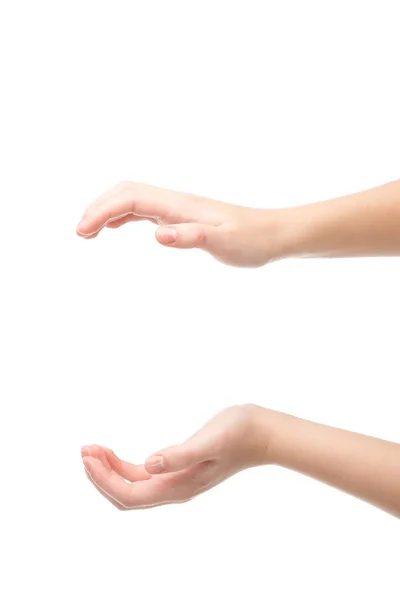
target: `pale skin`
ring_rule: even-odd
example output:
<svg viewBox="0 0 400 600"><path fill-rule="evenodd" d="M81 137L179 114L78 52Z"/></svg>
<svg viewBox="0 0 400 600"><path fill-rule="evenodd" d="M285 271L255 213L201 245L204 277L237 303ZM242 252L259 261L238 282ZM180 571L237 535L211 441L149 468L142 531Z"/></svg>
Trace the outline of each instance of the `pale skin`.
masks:
<svg viewBox="0 0 400 600"><path fill-rule="evenodd" d="M135 465L122 461L109 449L99 446L85 446L82 450L83 461L89 478L98 490L116 507L124 510L153 507L162 504L184 502L213 487L241 470L252 467L273 464L302 473L364 500L400 518L400 444L377 439L317 424L253 405L230 407L218 415L186 442L160 451L148 458L144 465ZM257 267L283 258L327 257L400 256L400 180L364 192L318 203L287 209L254 209L146 185L124 182L106 193L87 209L77 229L78 236L94 239L104 227L117 228L129 222L148 220L156 225L156 239L160 244L177 248L200 248L225 264L244 267Z"/></svg>

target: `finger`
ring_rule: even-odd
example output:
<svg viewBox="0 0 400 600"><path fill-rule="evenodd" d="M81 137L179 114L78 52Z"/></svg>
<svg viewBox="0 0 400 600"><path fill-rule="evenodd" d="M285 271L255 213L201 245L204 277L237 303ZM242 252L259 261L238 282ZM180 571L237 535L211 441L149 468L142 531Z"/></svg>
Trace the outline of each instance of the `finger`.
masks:
<svg viewBox="0 0 400 600"><path fill-rule="evenodd" d="M85 213L77 229L78 235L85 236L91 235L101 230L105 225L111 221L116 221L131 215L144 218L164 218L182 201L181 194L146 185L129 183L125 184L120 184L108 192L97 201L90 206Z"/></svg>
<svg viewBox="0 0 400 600"><path fill-rule="evenodd" d="M132 214L129 214L124 216L109 220L105 225L105 227L110 228L118 228L125 224L129 222L148 221L153 222L151 223L157 224L158 222L156 218L148 217L143 217Z"/></svg>
<svg viewBox="0 0 400 600"><path fill-rule="evenodd" d="M125 506L129 506L130 489L130 485L126 482L118 475L113 471L106 468L100 459L90 456L84 456L83 461L85 468L93 482L108 496L115 501Z"/></svg>
<svg viewBox="0 0 400 600"><path fill-rule="evenodd" d="M207 443L207 439L202 440L197 438L192 438L183 444L172 446L149 457L145 462L145 467L148 472L153 474L170 473L183 470L197 465L212 459L211 449Z"/></svg>
<svg viewBox="0 0 400 600"><path fill-rule="evenodd" d="M88 480L99 493L114 506L119 510L124 511L128 510L128 509L109 496L100 488L97 485L90 475L90 474L85 467L85 473Z"/></svg>
<svg viewBox="0 0 400 600"><path fill-rule="evenodd" d="M81 454L82 458L86 456L91 456L101 461L106 468L110 470L111 466L108 460L104 450L102 446L98 445L90 445L88 446L83 446L81 450Z"/></svg>
<svg viewBox="0 0 400 600"><path fill-rule="evenodd" d="M105 468L109 470L114 469L120 469L120 475L126 479L133 481L141 479L148 479L151 477L144 468L144 466L140 467L122 461L116 456L112 450L98 445L83 446L81 450L82 457L91 456L101 461ZM86 474L89 480L99 492L115 506L120 510L127 510L127 508L123 506L118 502L106 494L95 482L90 475L89 471L85 467Z"/></svg>
<svg viewBox="0 0 400 600"><path fill-rule="evenodd" d="M103 448L99 445L83 446L81 452L82 457L87 456L91 456L100 460L107 469L111 468ZM115 500L106 494L99 488L91 477L89 471L85 468L85 472L87 477L91 484L95 487L97 491L117 508L120 510L127 510Z"/></svg>
<svg viewBox="0 0 400 600"><path fill-rule="evenodd" d="M104 227L111 228L117 228L125 223L134 221L143 220L143 218L137 216L132 213L128 213L114 218L106 219L102 222L100 226L97 225L92 227L87 225L85 218L81 220L80 224L78 225L77 232L78 235L87 239L91 239L97 236ZM85 233L85 227L89 230L88 233Z"/></svg>
<svg viewBox="0 0 400 600"><path fill-rule="evenodd" d="M132 482L149 479L151 476L146 470L143 465L138 466L128 462L121 460L112 450L108 448L104 448L105 455L112 469L118 474L126 480Z"/></svg>
<svg viewBox="0 0 400 600"><path fill-rule="evenodd" d="M113 470L126 480L133 482L141 480L149 479L151 476L146 470L143 465L138 466L120 459L111 449L97 445L83 446L81 450L82 457L89 456L99 459L108 470Z"/></svg>
<svg viewBox="0 0 400 600"><path fill-rule="evenodd" d="M201 248L208 249L211 245L217 232L215 226L207 226L196 223L185 223L168 226L159 227L156 231L156 239L163 245L184 249L197 248Z"/></svg>
<svg viewBox="0 0 400 600"><path fill-rule="evenodd" d="M89 240L89 239L93 239L97 237L101 230L98 231L92 234L86 235L81 235L78 231L77 234L84 239Z"/></svg>
<svg viewBox="0 0 400 600"><path fill-rule="evenodd" d="M119 509L144 509L167 504L184 502L205 491L216 484L215 471L217 464L212 461L202 463L178 472L155 476L145 481L141 481L131 484L125 484L129 490L122 493L117 489L118 485L108 476L107 471L99 460L92 457L85 457L84 461L87 474L90 480L100 493Z"/></svg>
<svg viewBox="0 0 400 600"><path fill-rule="evenodd" d="M77 232L79 236L85 239L93 239L97 237L101 231L105 227L112 229L116 229L129 222L133 222L146 220L150 220L156 224L158 222L155 220L150 218L148 219L131 214L130 215L126 215L120 218L112 219L106 223L98 230L93 233L85 234L81 233L78 228Z"/></svg>
<svg viewBox="0 0 400 600"><path fill-rule="evenodd" d="M144 218L131 214L127 215L123 216L125 217L120 217L113 220L110 220L105 226L112 229L118 228L125 224L129 222L132 222L144 220Z"/></svg>
<svg viewBox="0 0 400 600"><path fill-rule="evenodd" d="M128 483L119 475L114 470L108 470L100 460L91 456L85 456L83 460L85 467L94 483L108 496L113 500L119 503L126 508L130 508L148 506L159 503L162 500L155 494L158 486L154 486L151 478L147 480Z"/></svg>

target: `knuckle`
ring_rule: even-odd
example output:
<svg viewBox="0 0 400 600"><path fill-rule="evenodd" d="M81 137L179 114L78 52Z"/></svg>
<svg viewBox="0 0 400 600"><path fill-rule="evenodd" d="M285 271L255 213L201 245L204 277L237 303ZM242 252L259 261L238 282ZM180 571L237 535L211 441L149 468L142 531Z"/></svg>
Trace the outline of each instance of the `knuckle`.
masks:
<svg viewBox="0 0 400 600"><path fill-rule="evenodd" d="M206 239L206 237L205 228L201 226L197 226L196 236L198 244L201 245L205 243Z"/></svg>

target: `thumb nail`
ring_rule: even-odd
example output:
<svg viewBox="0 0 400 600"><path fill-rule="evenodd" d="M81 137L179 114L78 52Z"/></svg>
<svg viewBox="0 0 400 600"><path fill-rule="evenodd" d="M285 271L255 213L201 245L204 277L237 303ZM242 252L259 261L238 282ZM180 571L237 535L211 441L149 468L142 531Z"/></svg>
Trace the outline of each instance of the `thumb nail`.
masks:
<svg viewBox="0 0 400 600"><path fill-rule="evenodd" d="M165 469L165 462L164 457L160 455L156 455L156 456L151 457L147 460L145 465L147 470L148 469L152 471L151 472L155 474L162 473Z"/></svg>

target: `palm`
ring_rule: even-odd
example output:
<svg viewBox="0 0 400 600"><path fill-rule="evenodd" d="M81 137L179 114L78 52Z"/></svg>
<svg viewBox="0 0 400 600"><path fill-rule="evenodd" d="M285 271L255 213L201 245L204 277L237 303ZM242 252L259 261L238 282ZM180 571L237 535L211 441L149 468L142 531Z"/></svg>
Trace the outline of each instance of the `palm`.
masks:
<svg viewBox="0 0 400 600"><path fill-rule="evenodd" d="M178 472L156 475L150 475L145 469L143 465L138 466L120 460L112 450L99 446L91 446L82 448L82 456L86 458L85 463L89 462L93 476L87 475L91 481L102 495L106 497L113 505L122 510L146 508L164 504L184 502L205 491L220 482L223 478L217 461L206 461L202 463Z"/></svg>
<svg viewBox="0 0 400 600"><path fill-rule="evenodd" d="M266 439L259 440L255 434L254 425L259 415L257 407L250 405L229 407L217 415L185 442L165 449L148 458L145 465L137 466L119 459L112 450L99 446L87 446L82 449L83 460L88 476L97 489L119 509L131 509L146 508L163 504L184 502L215 486L239 471L260 464L264 458Z"/></svg>

